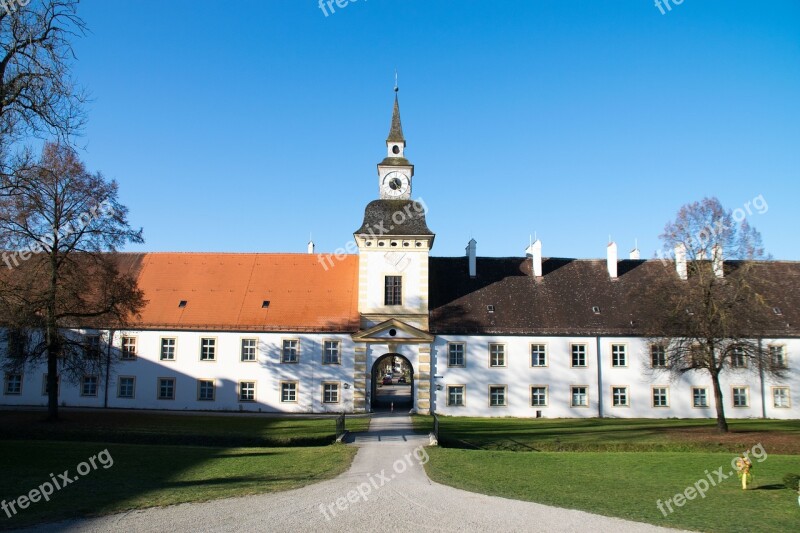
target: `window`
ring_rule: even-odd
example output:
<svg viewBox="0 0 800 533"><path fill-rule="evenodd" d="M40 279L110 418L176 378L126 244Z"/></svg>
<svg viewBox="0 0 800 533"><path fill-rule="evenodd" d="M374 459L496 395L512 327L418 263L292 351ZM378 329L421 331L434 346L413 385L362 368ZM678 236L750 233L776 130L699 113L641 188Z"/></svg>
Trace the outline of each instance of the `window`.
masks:
<svg viewBox="0 0 800 533"><path fill-rule="evenodd" d="M95 359L99 358L101 354L100 347L100 339L99 335L90 335L85 337L85 341L84 348L86 358Z"/></svg>
<svg viewBox="0 0 800 533"><path fill-rule="evenodd" d="M790 404L789 387L773 387L772 391L773 393L773 406L776 408L789 408Z"/></svg>
<svg viewBox="0 0 800 533"><path fill-rule="evenodd" d="M48 374L43 374L43 381L42 394L46 396L49 394L48 378ZM58 396L60 393L60 376L58 376L56 380L56 395Z"/></svg>
<svg viewBox="0 0 800 533"><path fill-rule="evenodd" d="M547 366L546 350L546 346L543 344L531 344L531 367L543 367Z"/></svg>
<svg viewBox="0 0 800 533"><path fill-rule="evenodd" d="M5 373L4 394L7 395L20 395L22 386L22 374L15 374Z"/></svg>
<svg viewBox="0 0 800 533"><path fill-rule="evenodd" d="M656 344L650 345L651 365L652 368L666 368L667 364L666 357L666 351L665 346Z"/></svg>
<svg viewBox="0 0 800 533"><path fill-rule="evenodd" d="M239 402L251 402L255 401L256 397L256 382L252 381L239 382Z"/></svg>
<svg viewBox="0 0 800 533"><path fill-rule="evenodd" d="M252 362L256 361L256 355L257 339L250 338L246 339L241 339L241 350L240 357L242 362Z"/></svg>
<svg viewBox="0 0 800 533"><path fill-rule="evenodd" d="M465 343L448 343L448 366L453 367L465 367Z"/></svg>
<svg viewBox="0 0 800 533"><path fill-rule="evenodd" d="M123 336L121 342L122 360L132 360L136 359L137 353L137 338L129 336Z"/></svg>
<svg viewBox="0 0 800 533"><path fill-rule="evenodd" d="M297 402L297 382L281 382L281 402Z"/></svg>
<svg viewBox="0 0 800 533"><path fill-rule="evenodd" d="M747 359L745 351L742 347L733 347L731 351L731 368L747 368Z"/></svg>
<svg viewBox="0 0 800 533"><path fill-rule="evenodd" d="M588 386L572 386L571 389L571 407L588 407Z"/></svg>
<svg viewBox="0 0 800 533"><path fill-rule="evenodd" d="M212 380L198 380L198 401L215 401L215 382Z"/></svg>
<svg viewBox="0 0 800 533"><path fill-rule="evenodd" d="M299 340L284 340L283 343L281 363L298 363L298 350Z"/></svg>
<svg viewBox="0 0 800 533"><path fill-rule="evenodd" d="M175 378L158 378L158 400L173 400L175 397Z"/></svg>
<svg viewBox="0 0 800 533"><path fill-rule="evenodd" d="M770 361L773 367L779 369L783 368L787 368L787 362L785 350L785 347L781 345L772 345L768 347L769 353Z"/></svg>
<svg viewBox="0 0 800 533"><path fill-rule="evenodd" d="M385 276L385 305L402 305L402 276Z"/></svg>
<svg viewBox="0 0 800 533"><path fill-rule="evenodd" d="M7 332L7 357L12 358L20 358L24 356L26 351L27 339L26 333L19 329L9 329Z"/></svg>
<svg viewBox="0 0 800 533"><path fill-rule="evenodd" d="M506 392L507 388L503 385L493 385L489 387L489 405L493 407L506 406Z"/></svg>
<svg viewBox="0 0 800 533"><path fill-rule="evenodd" d="M135 398L135 377L131 376L122 376L118 378L118 387L117 394L118 398L131 399Z"/></svg>
<svg viewBox="0 0 800 533"><path fill-rule="evenodd" d="M531 406L536 407L543 407L548 405L548 387L544 386L532 386L530 390L531 396Z"/></svg>
<svg viewBox="0 0 800 533"><path fill-rule="evenodd" d="M98 384L98 376L84 376L81 381L81 396L97 396Z"/></svg>
<svg viewBox="0 0 800 533"><path fill-rule="evenodd" d="M668 391L668 387L653 387L652 390L652 401L653 407L669 407Z"/></svg>
<svg viewBox="0 0 800 533"><path fill-rule="evenodd" d="M339 383L323 383L323 403L339 403Z"/></svg>
<svg viewBox="0 0 800 533"><path fill-rule="evenodd" d="M612 367L623 367L627 366L627 355L626 346L621 344L612 344L611 348L612 354Z"/></svg>
<svg viewBox="0 0 800 533"><path fill-rule="evenodd" d="M689 348L689 362L692 367L698 367L703 365L705 361L705 352L703 347L699 345L694 345Z"/></svg>
<svg viewBox="0 0 800 533"><path fill-rule="evenodd" d="M618 407L629 406L628 386L618 386L616 387L612 387L612 396L613 406Z"/></svg>
<svg viewBox="0 0 800 533"><path fill-rule="evenodd" d="M162 338L161 340L160 359L164 361L174 361L176 354L176 338Z"/></svg>
<svg viewBox="0 0 800 533"><path fill-rule="evenodd" d="M573 367L586 367L586 345L580 344L572 344L571 347L572 360L571 365Z"/></svg>
<svg viewBox="0 0 800 533"><path fill-rule="evenodd" d="M447 387L447 406L465 406L465 385L452 385Z"/></svg>
<svg viewBox="0 0 800 533"><path fill-rule="evenodd" d="M742 387L733 387L732 389L733 407L749 407L749 387L744 386Z"/></svg>
<svg viewBox="0 0 800 533"><path fill-rule="evenodd" d="M706 388L698 387L692 387L692 395L693 407L700 408L708 408L708 396Z"/></svg>
<svg viewBox="0 0 800 533"><path fill-rule="evenodd" d="M489 343L490 363L490 367L502 367L506 366L505 345L496 343Z"/></svg>
<svg viewBox="0 0 800 533"><path fill-rule="evenodd" d="M323 364L341 364L340 353L340 341L324 341L323 346Z"/></svg>
<svg viewBox="0 0 800 533"><path fill-rule="evenodd" d="M200 361L214 361L216 358L216 339L212 338L201 338L201 346Z"/></svg>

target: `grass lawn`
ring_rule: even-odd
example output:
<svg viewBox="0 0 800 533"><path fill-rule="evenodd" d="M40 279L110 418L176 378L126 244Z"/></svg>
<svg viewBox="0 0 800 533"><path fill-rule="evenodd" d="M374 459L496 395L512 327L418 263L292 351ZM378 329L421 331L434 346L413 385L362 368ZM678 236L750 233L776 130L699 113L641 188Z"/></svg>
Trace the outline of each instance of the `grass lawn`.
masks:
<svg viewBox="0 0 800 533"><path fill-rule="evenodd" d="M246 447L271 446L319 446L329 444L335 440L335 418L301 417L279 417L242 414L217 415L211 414L176 414L114 410L78 411L62 410L60 415L62 420L56 423L43 422L45 413L41 411L13 411L0 411L0 435L26 440L62 440L157 444L172 444ZM365 431L369 424L369 417L346 417L346 428L351 431Z"/></svg>
<svg viewBox="0 0 800 533"><path fill-rule="evenodd" d="M36 488L67 470L71 478L79 474L78 465L107 450L114 465L104 469L101 455L95 460L96 468L52 495L49 502L37 501L10 518L0 509L0 530L67 518L106 514L134 509L286 490L334 477L348 469L357 450L351 447L331 444L335 439L335 418L253 416L233 414L228 416L118 411L81 411L63 410L61 422L43 423L43 411L0 411L0 500L12 501ZM347 417L345 426L351 431L368 430L369 418Z"/></svg>
<svg viewBox="0 0 800 533"><path fill-rule="evenodd" d="M0 510L0 529L15 528L39 522L111 513L141 508L287 490L334 477L348 468L356 452L354 448L340 445L286 448L219 448L209 447L141 445L48 441L0 441L0 500L11 501L50 480L50 474L57 476L69 468L71 478L76 475L77 465L107 448L114 464L106 470L98 460L98 468L52 495L49 502L38 501L11 518Z"/></svg>
<svg viewBox="0 0 800 533"><path fill-rule="evenodd" d="M721 451L742 452L760 441L770 454L800 454L800 420L729 420L730 434L720 435L716 430L715 421L706 419L543 419L440 417L440 442L443 446L471 449L526 451L665 451L683 452L704 451L712 452ZM433 423L431 416L416 416L413 421L419 430L430 431Z"/></svg>
<svg viewBox="0 0 800 533"><path fill-rule="evenodd" d="M748 531L796 531L800 516L796 492L778 487L785 472L800 470L800 457L772 455L754 467L754 490L742 491L736 474L707 490L706 497L686 501L682 507L672 506L672 514L665 506L666 516L656 507L657 500L668 500L706 476L706 469L716 482L717 476L712 472L723 465L726 476L730 469L731 454L655 452L623 453L571 452L566 453L550 452L534 453L434 448L428 450L430 461L426 466L429 476L435 481L469 491L581 510L669 527L721 532Z"/></svg>
<svg viewBox="0 0 800 533"><path fill-rule="evenodd" d="M782 479L787 472L800 473L800 421L748 420L729 421L732 432L723 436L716 432L714 420L622 420L618 419L542 420L502 418L489 419L440 417L440 448L429 449L428 475L435 481L470 491L586 511L665 526L707 531L796 531L800 515L796 492L783 488ZM761 450L754 451L753 490L743 491L735 474L720 482L715 472L720 466L727 477L731 471L731 460L739 453L758 445L762 445L767 457L759 462ZM701 489L709 474L717 486L709 485L704 499L696 496L679 507L672 502L673 513L663 504L664 514L656 505L658 500L664 502L697 483ZM431 417L415 417L416 428L430 430Z"/></svg>

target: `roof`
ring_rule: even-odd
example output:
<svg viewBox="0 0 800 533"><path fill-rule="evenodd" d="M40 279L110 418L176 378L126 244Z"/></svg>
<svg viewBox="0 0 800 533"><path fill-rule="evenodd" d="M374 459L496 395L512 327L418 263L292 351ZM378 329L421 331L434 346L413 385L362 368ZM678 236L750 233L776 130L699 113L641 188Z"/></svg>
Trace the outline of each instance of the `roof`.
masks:
<svg viewBox="0 0 800 533"><path fill-rule="evenodd" d="M389 134L386 142L405 142L400 118L399 105L397 94L396 95L393 110L393 114Z"/></svg>
<svg viewBox="0 0 800 533"><path fill-rule="evenodd" d="M347 255L341 260L315 254L158 253L120 254L124 266L136 275L147 302L139 317L129 327L145 329L201 329L211 331L241 330L282 331L330 331L353 332L358 330L358 255Z"/></svg>
<svg viewBox="0 0 800 533"><path fill-rule="evenodd" d="M552 335L644 335L645 320L658 312L658 302L654 302L649 289L668 276L674 276L674 264L653 260L623 260L618 263L618 279L610 279L605 260L583 260L563 258L550 258L543 260L543 277L532 277L531 258L477 258L477 277L469 278L467 257L431 257L430 262L430 291L431 333L461 333ZM764 280L760 289L766 297L768 305L780 308L782 314L769 313L770 333L777 337L800 336L800 262L769 261L756 264L760 270L755 277ZM726 269L735 269L736 261L726 262Z"/></svg>
<svg viewBox="0 0 800 533"><path fill-rule="evenodd" d="M378 236L384 235L395 236L434 236L433 232L427 226L425 215L425 205L414 200L374 200L367 205L361 227L354 234L366 234Z"/></svg>

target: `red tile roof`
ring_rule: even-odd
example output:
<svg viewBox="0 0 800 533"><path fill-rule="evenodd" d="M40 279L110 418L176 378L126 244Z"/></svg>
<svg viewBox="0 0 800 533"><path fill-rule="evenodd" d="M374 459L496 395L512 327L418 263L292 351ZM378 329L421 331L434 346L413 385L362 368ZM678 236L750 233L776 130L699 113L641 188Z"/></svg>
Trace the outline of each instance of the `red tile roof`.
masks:
<svg viewBox="0 0 800 533"><path fill-rule="evenodd" d="M141 254L122 254L121 263L137 275L139 285L148 301L139 318L130 327L145 329L201 329L209 331L240 330L281 331L357 331L359 325L358 302L358 255L349 255L325 269L315 254L174 253L145 253ZM184 307L179 306L180 301L187 301ZM269 301L268 307L263 307L263 301Z"/></svg>

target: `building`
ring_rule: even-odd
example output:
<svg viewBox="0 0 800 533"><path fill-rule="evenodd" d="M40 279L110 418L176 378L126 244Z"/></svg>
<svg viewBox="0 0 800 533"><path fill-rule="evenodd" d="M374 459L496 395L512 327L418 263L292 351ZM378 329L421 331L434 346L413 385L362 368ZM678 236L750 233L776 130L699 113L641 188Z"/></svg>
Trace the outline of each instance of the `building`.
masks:
<svg viewBox="0 0 800 533"><path fill-rule="evenodd" d="M642 334L638 320L649 308L645 290L655 277L666 275L661 260L618 259L616 244L610 243L606 260L543 259L541 242L532 243L525 257L477 258L477 242L470 240L464 257L430 257L436 235L427 227L424 205L411 197L414 167L406 157L398 100L396 95L385 158L377 165L379 197L367 205L349 254L315 254L310 242L308 254L159 253L122 254L122 267L135 274L149 301L138 320L128 331L82 330L90 347L110 346L121 358L108 375L85 376L79 384L64 383L58 392L61 405L72 406L182 410L222 410L307 413L368 411L379 405L380 368L408 368L409 409L452 415L539 417L715 417L712 387L705 376L688 374L676 382L648 371L661 356ZM791 400L800 390L800 262L765 262L759 266L775 284L769 296L774 307L774 337L759 340L775 361L788 366L787 377L777 382L744 368L726 373L723 383L728 417L800 418L800 408ZM5 375L0 403L7 405L45 405L47 401L44 369ZM679 275L686 262L679 258L671 275Z"/></svg>

